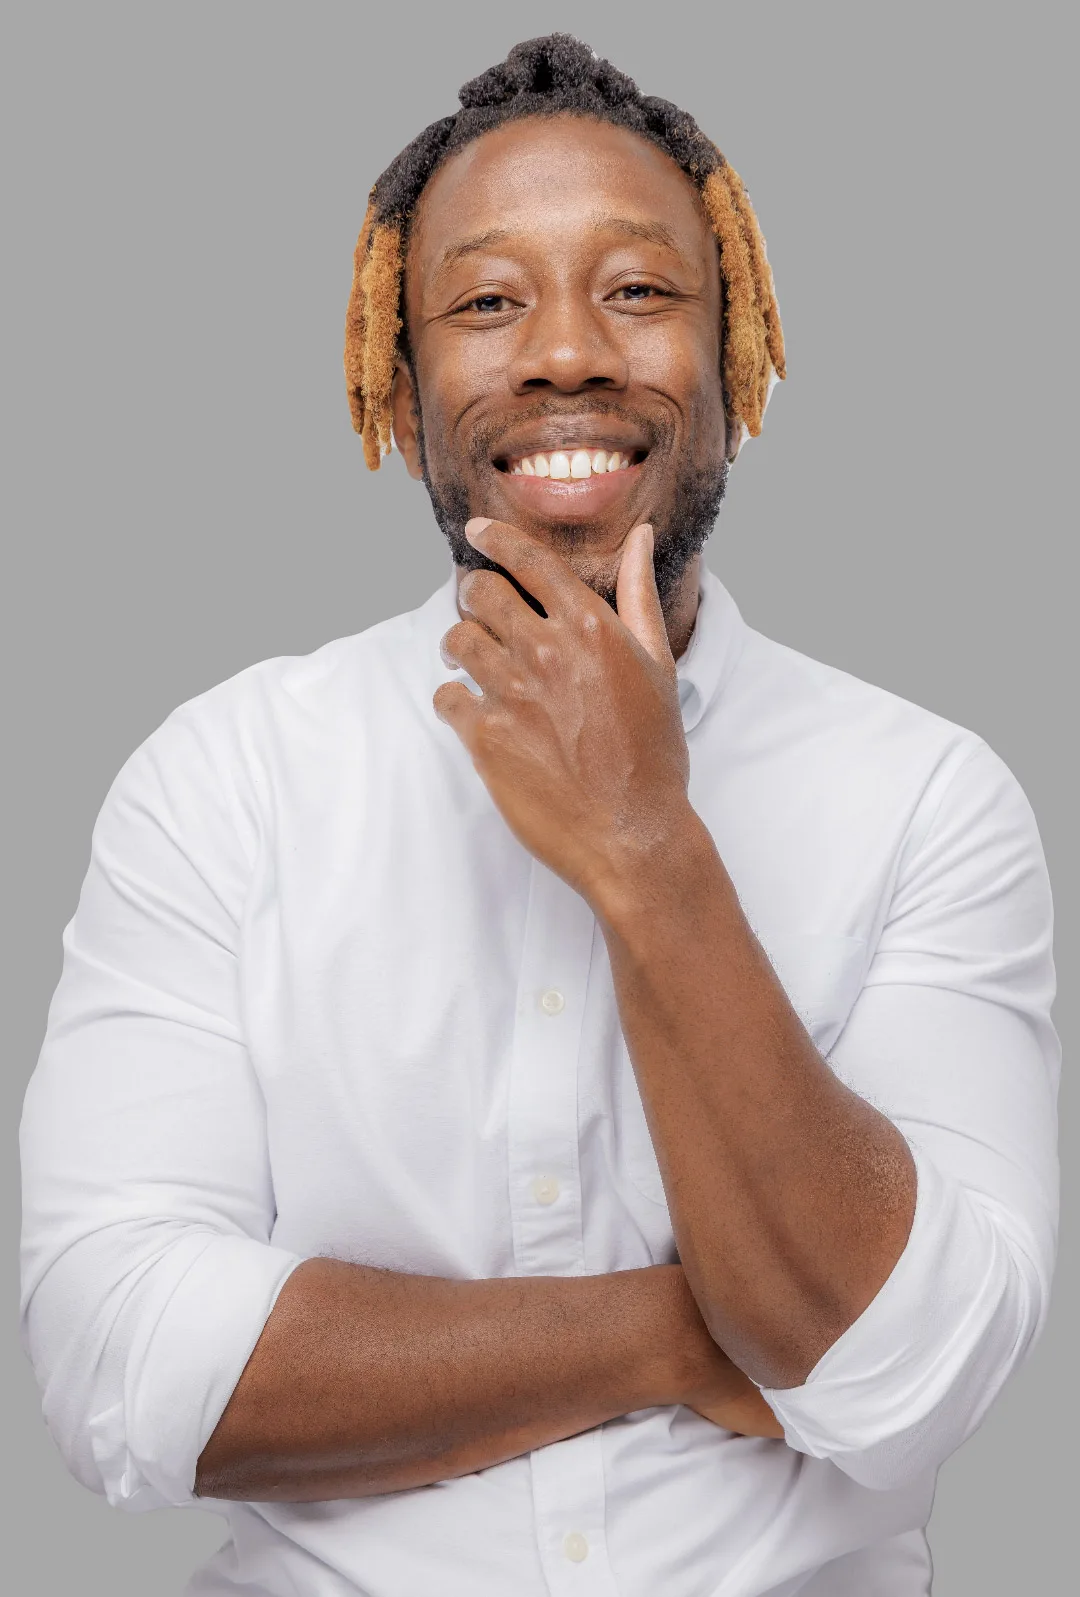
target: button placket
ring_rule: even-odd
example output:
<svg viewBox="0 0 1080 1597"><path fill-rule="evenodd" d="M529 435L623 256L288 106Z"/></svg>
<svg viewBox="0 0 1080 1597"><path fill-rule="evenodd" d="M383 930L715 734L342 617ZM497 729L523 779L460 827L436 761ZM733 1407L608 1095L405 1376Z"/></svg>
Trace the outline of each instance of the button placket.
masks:
<svg viewBox="0 0 1080 1597"><path fill-rule="evenodd" d="M596 921L585 900L545 866L536 860L532 865L522 960L519 975L508 1101L508 1149L512 1227L516 1266L521 1273L580 1274L585 1269L578 1170L578 1058Z"/></svg>
<svg viewBox="0 0 1080 1597"><path fill-rule="evenodd" d="M608 1556L605 1529L606 1507L602 1428L597 1428L534 1451L530 1457L538 1547L552 1597L571 1597L579 1592L590 1597L620 1597Z"/></svg>
<svg viewBox="0 0 1080 1597"><path fill-rule="evenodd" d="M585 1271L578 1155L579 1054L596 924L587 902L545 866L533 862L522 959L519 975L508 1101L508 1147L512 1226L516 1267L523 1274L579 1275ZM533 1451L530 1458L538 1544L551 1594L589 1593L589 1597L618 1597L608 1561L604 1536L605 1492L601 1433L598 1429Z"/></svg>

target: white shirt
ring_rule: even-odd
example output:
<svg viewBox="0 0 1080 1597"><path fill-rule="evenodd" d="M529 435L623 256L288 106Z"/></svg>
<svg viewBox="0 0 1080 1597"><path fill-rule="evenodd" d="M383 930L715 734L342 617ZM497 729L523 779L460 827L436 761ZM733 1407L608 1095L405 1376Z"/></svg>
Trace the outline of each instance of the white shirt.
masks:
<svg viewBox="0 0 1080 1597"><path fill-rule="evenodd" d="M423 606L303 657L262 662L178 709L127 762L105 801L24 1118L24 1333L52 1433L76 1478L128 1510L191 1503L195 1466L290 1271L313 1254L454 1279L611 1272L677 1259L665 1197L618 1017L605 942L586 903L516 842L431 695L448 676L437 643L457 618L453 573ZM817 1045L841 1077L896 1121L916 1154L919 1199L909 1243L882 1291L796 1390L767 1392L787 1441L739 1438L681 1406L648 1409L455 1481L354 1502L218 1504L233 1532L188 1592L290 1597L910 1597L928 1591L927 1523L938 1465L969 1435L1044 1323L1056 1242L1055 1098L1060 1055L1052 1022L1051 900L1036 822L1015 777L976 734L750 630L720 580L703 569L698 623L678 669L694 806L709 827L749 918Z"/></svg>

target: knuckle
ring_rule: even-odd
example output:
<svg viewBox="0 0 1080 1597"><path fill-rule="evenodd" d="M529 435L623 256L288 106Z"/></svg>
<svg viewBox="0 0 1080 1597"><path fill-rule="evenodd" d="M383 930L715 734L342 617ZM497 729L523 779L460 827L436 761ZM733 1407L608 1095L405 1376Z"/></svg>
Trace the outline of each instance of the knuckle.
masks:
<svg viewBox="0 0 1080 1597"><path fill-rule="evenodd" d="M476 727L474 737L474 746L477 753L481 758L494 756L501 745L500 723L497 718L489 713L481 718Z"/></svg>

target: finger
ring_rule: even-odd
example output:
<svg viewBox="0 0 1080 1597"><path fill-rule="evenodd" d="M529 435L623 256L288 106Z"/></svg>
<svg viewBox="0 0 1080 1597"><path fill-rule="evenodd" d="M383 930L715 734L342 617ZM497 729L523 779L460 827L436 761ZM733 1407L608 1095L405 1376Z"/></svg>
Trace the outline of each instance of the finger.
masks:
<svg viewBox="0 0 1080 1597"><path fill-rule="evenodd" d="M450 726L458 735L466 747L470 747L474 729L482 712L482 699L461 682L448 682L440 685L433 696L432 703L437 717Z"/></svg>
<svg viewBox="0 0 1080 1597"><path fill-rule="evenodd" d="M616 604L619 617L639 642L656 661L670 671L676 669L655 579L653 530L649 524L642 524L632 530L625 543L616 583Z"/></svg>
<svg viewBox="0 0 1080 1597"><path fill-rule="evenodd" d="M458 608L464 619L473 618L511 651L540 619L503 574L485 569L466 572L458 583Z"/></svg>
<svg viewBox="0 0 1080 1597"><path fill-rule="evenodd" d="M445 664L451 668L458 666L464 668L482 690L493 687L506 671L506 652L503 645L478 622L470 619L458 622L445 633L440 641L440 654Z"/></svg>
<svg viewBox="0 0 1080 1597"><path fill-rule="evenodd" d="M480 517L467 522L465 530L470 542L484 554L507 571L531 594L540 601L548 615L568 610L583 603L605 607L589 587L578 578L569 565L558 553L508 524Z"/></svg>

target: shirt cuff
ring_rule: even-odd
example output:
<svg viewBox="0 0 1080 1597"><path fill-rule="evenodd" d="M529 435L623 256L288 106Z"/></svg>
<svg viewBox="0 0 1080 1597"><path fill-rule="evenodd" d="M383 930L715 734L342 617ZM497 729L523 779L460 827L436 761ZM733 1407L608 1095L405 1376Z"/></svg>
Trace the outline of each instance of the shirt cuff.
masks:
<svg viewBox="0 0 1080 1597"><path fill-rule="evenodd" d="M915 1146L910 1147L917 1173L916 1209L908 1241L890 1276L866 1309L824 1354L801 1387L761 1391L783 1426L787 1443L798 1452L832 1461L860 1483L872 1488L894 1489L939 1466L975 1428L1026 1345L1037 1318L1041 1293L1033 1267L1009 1243L988 1212Z"/></svg>
<svg viewBox="0 0 1080 1597"><path fill-rule="evenodd" d="M90 1444L110 1504L132 1511L195 1503L194 1486L198 1458L218 1423L286 1280L302 1257L243 1236L185 1238L191 1259L172 1259L168 1294L127 1354L123 1399L90 1420Z"/></svg>

